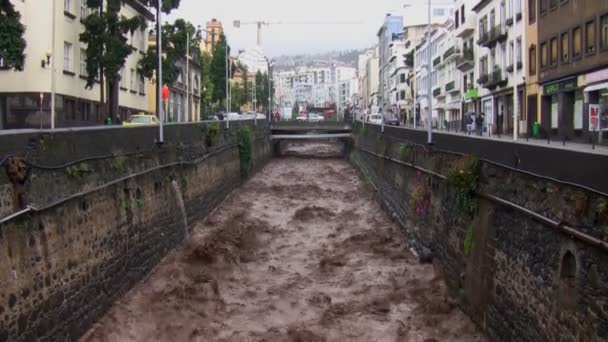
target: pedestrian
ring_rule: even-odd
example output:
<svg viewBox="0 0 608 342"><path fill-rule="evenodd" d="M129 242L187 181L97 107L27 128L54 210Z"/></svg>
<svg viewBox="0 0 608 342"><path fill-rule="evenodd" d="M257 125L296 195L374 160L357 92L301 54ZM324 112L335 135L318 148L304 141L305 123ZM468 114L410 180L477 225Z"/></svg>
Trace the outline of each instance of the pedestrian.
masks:
<svg viewBox="0 0 608 342"><path fill-rule="evenodd" d="M118 125L122 125L122 121L120 117L120 115L117 115L115 119L115 124Z"/></svg>
<svg viewBox="0 0 608 342"><path fill-rule="evenodd" d="M471 136L473 124L473 119L471 115L472 114L468 114L466 120L467 134Z"/></svg>
<svg viewBox="0 0 608 342"><path fill-rule="evenodd" d="M482 134L483 120L481 114L479 116L478 114L475 120L475 122L477 134L479 136L483 135Z"/></svg>

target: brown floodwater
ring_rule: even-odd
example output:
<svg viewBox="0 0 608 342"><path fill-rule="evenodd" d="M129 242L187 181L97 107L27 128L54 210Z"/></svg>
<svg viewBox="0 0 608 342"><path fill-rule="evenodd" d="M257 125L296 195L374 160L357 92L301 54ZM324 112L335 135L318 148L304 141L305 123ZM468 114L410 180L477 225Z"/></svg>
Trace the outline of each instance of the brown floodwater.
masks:
<svg viewBox="0 0 608 342"><path fill-rule="evenodd" d="M351 165L339 159L308 159L288 157L273 160L242 187L229 196L205 221L198 224L186 245L167 256L148 277L121 299L82 337L81 341L306 341L421 341L486 341L468 317L460 311L447 293L444 283L432 265L419 263L406 247L404 234L374 200L370 191L364 187Z"/></svg>

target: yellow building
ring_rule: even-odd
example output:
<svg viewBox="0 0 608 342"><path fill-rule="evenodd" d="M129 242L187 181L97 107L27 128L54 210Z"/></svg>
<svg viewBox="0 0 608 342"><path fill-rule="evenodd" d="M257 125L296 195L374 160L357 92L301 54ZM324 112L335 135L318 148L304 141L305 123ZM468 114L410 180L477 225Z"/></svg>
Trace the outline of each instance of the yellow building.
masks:
<svg viewBox="0 0 608 342"><path fill-rule="evenodd" d="M26 28L24 38L27 43L25 51L25 66L23 71L0 70L0 129L51 127L51 111L52 75L55 79L55 93L56 127L70 127L103 124L105 118L100 116L100 91L99 84L95 84L91 89L85 89L86 81L86 46L80 42L79 35L85 30L81 20L87 17L92 11L86 6L86 0L20 1L12 0L16 10L21 13L21 21ZM147 102L143 78L137 71L137 64L142 55L147 49L148 32L144 29L135 31L133 35L128 35L127 39L135 51L129 55L121 72L122 79L118 93L120 115L123 119L134 113L145 111ZM127 1L121 8L120 14L128 18L140 15L151 21L155 18L139 1ZM55 43L53 48L53 31Z"/></svg>
<svg viewBox="0 0 608 342"><path fill-rule="evenodd" d="M206 52L212 54L213 50L220 38L223 33L223 27L221 22L214 18L206 23L206 37L201 44L201 52Z"/></svg>

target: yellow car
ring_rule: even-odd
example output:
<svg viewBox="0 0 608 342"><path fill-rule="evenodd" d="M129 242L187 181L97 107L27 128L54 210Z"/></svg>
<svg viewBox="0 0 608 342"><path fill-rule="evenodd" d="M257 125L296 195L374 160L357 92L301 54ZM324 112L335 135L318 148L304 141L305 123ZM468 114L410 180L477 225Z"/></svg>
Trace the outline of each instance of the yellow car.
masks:
<svg viewBox="0 0 608 342"><path fill-rule="evenodd" d="M161 123L155 115L141 114L135 114L137 115L132 115L128 121L123 121L122 125L125 126L131 126L152 125L158 125Z"/></svg>

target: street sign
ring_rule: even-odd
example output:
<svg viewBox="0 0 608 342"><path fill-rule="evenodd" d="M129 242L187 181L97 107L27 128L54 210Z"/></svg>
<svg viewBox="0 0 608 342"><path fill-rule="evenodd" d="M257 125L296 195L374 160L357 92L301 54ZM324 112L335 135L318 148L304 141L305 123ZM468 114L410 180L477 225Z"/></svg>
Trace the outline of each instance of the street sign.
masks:
<svg viewBox="0 0 608 342"><path fill-rule="evenodd" d="M589 129L591 132L596 131L599 129L599 123L600 117L599 119L600 108L598 104L590 104L589 107Z"/></svg>
<svg viewBox="0 0 608 342"><path fill-rule="evenodd" d="M170 91L167 85L164 85L162 89L162 99L166 101L167 100L168 100L170 95Z"/></svg>

